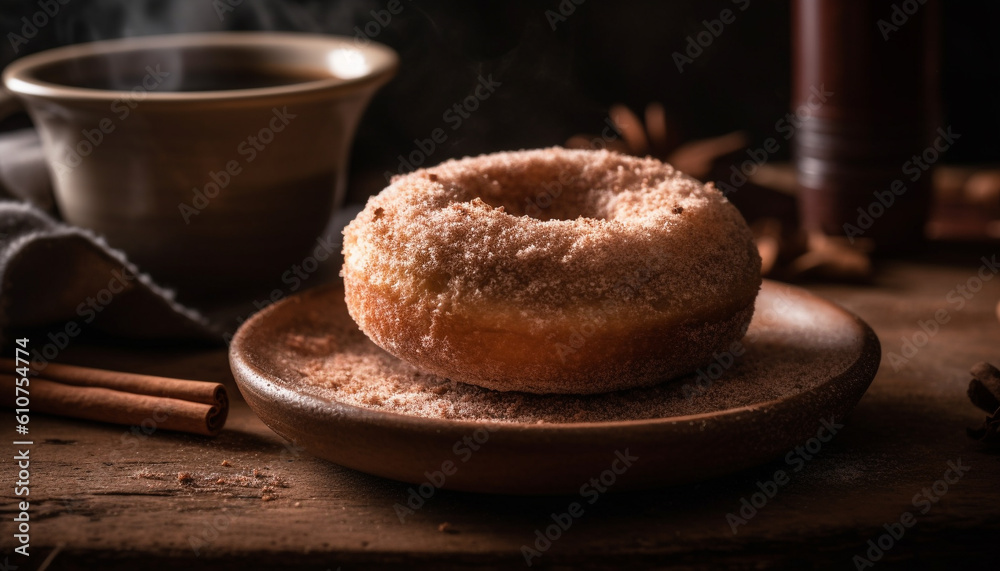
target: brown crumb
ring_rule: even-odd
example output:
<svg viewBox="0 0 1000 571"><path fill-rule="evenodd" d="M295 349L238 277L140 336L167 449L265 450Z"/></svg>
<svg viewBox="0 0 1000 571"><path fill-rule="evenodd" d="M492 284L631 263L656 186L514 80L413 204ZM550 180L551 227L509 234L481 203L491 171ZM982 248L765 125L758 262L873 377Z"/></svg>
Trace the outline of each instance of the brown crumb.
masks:
<svg viewBox="0 0 1000 571"><path fill-rule="evenodd" d="M262 471L256 468L255 467L252 471L252 473L253 477L257 478L261 478L265 476L264 475Z"/></svg>
<svg viewBox="0 0 1000 571"><path fill-rule="evenodd" d="M438 527L438 531L444 533L455 534L459 532L453 528L450 522L442 522Z"/></svg>
<svg viewBox="0 0 1000 571"><path fill-rule="evenodd" d="M245 475L236 475L226 482L234 486L247 487L251 487L254 482L253 479Z"/></svg>
<svg viewBox="0 0 1000 571"><path fill-rule="evenodd" d="M273 501L279 497L277 493L269 486L265 486L261 488L261 501Z"/></svg>
<svg viewBox="0 0 1000 571"><path fill-rule="evenodd" d="M672 210L673 213L678 215L683 213L683 207L679 206L675 206Z"/></svg>
<svg viewBox="0 0 1000 571"><path fill-rule="evenodd" d="M221 486L247 488L286 488L290 486L282 477L267 475L258 470L256 475L245 474L222 475L218 475L215 484Z"/></svg>
<svg viewBox="0 0 1000 571"><path fill-rule="evenodd" d="M293 507L301 507L301 502L294 502Z"/></svg>
<svg viewBox="0 0 1000 571"><path fill-rule="evenodd" d="M231 466L230 462L227 460L222 460L220 464L222 466L227 467Z"/></svg>
<svg viewBox="0 0 1000 571"><path fill-rule="evenodd" d="M194 482L194 478L190 472L179 472L177 475L177 481L182 484L190 484Z"/></svg>

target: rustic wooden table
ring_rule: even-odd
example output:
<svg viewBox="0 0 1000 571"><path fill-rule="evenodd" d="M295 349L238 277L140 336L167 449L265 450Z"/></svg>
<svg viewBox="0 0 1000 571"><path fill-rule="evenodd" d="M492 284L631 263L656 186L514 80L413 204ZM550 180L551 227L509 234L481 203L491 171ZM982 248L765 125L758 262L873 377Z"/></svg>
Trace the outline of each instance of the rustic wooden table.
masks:
<svg viewBox="0 0 1000 571"><path fill-rule="evenodd" d="M995 253L984 247L943 256L944 262L893 262L883 265L873 286L822 285L810 288L852 310L872 324L883 344L883 366L868 393L835 437L804 461L784 459L718 480L670 489L604 495L532 564L536 567L556 569L615 569L635 567L719 568L780 567L868 568L867 560L880 567L995 568L1000 546L1000 455L965 436L965 427L980 424L984 417L965 397L970 365L982 360L1000 361L1000 328L995 311L1000 294L1000 279L992 279L996 270L979 259ZM10 444L4 456L3 558L8 557L9 568L36 569L44 562L51 569L228 569L305 567L314 569L453 568L524 568L521 546L535 544L535 530L551 524L550 514L565 511L571 497L499 497L440 491L402 524L392 506L406 500L408 485L376 478L309 457L268 430L239 399L223 351L127 351L79 345L67 349L63 361L139 372L226 382L235 400L226 430L214 440L153 430L152 423L134 429L37 415L32 418L31 560L12 554L13 470ZM780 468L791 475L771 498L756 494ZM13 427L12 414L4 411L0 426ZM759 504L755 514L743 506L742 499ZM921 346L912 352L904 339Z"/></svg>

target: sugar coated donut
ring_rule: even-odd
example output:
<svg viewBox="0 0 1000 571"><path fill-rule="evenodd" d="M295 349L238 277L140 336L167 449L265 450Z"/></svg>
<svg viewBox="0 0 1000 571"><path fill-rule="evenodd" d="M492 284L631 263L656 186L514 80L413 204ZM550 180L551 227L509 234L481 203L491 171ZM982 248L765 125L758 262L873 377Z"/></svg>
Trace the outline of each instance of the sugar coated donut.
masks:
<svg viewBox="0 0 1000 571"><path fill-rule="evenodd" d="M383 349L426 372L491 389L537 393L596 393L649 385L696 370L746 334L760 283L760 258L744 218L712 184L705 185L654 159L632 157L610 152L550 148L493 154L457 160L397 177L344 229L344 285L348 310L363 332Z"/></svg>

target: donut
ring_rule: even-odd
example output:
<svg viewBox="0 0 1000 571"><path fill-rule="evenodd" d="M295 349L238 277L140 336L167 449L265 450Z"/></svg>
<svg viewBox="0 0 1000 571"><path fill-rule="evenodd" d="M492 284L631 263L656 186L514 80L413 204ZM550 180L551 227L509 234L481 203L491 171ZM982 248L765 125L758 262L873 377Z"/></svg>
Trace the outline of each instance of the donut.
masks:
<svg viewBox="0 0 1000 571"><path fill-rule="evenodd" d="M342 275L348 311L361 330L378 346L427 373L499 391L590 394L651 385L695 371L743 337L750 322L761 281L761 261L746 222L720 191L652 158L638 158L611 152L551 148L484 155L451 161L394 178L344 230Z"/></svg>

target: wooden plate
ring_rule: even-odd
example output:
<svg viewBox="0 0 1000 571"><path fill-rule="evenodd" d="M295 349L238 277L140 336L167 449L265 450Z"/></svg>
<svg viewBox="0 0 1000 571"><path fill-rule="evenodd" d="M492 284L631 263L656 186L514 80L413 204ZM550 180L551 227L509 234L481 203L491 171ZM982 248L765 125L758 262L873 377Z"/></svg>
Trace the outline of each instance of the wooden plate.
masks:
<svg viewBox="0 0 1000 571"><path fill-rule="evenodd" d="M238 385L249 405L267 425L311 454L363 472L424 486L425 495L437 487L492 493L584 493L594 477L602 488L612 482L615 489L633 489L678 484L722 475L774 459L814 438L826 439L830 429L857 403L874 377L880 361L880 344L870 327L854 315L799 288L765 280L747 337L696 374L652 388L585 397L521 395L488 391L423 375L378 349L357 330L346 311L342 286L336 283L289 298L254 315L239 329L230 347L230 363ZM399 398L376 398L357 391L348 394L352 364L368 358L365 375L391 375ZM423 403L426 410L442 410L453 418L440 418L440 413L400 414L393 409L410 397ZM511 423L467 404L500 401ZM565 411L566 418L552 418L552 411ZM421 391L430 381L439 391Z"/></svg>

